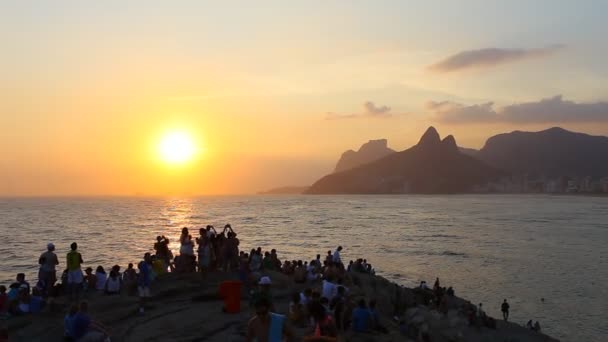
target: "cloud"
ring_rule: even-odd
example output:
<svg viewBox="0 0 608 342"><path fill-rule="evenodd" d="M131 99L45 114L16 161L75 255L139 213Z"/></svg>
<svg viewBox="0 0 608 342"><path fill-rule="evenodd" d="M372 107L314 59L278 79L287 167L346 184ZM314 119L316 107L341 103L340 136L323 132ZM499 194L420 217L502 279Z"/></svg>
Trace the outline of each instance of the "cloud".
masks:
<svg viewBox="0 0 608 342"><path fill-rule="evenodd" d="M332 112L326 112L326 120L352 119L369 117L376 118L388 118L392 116L391 107L384 105L377 105L371 101L366 101L363 105L363 109L362 113L348 114L340 114Z"/></svg>
<svg viewBox="0 0 608 342"><path fill-rule="evenodd" d="M437 102L433 101L427 102L427 109L435 113L435 119L440 122L461 124L466 123L510 123L517 124L540 123L583 123L608 122L608 102L577 103L572 101L564 100L560 94L553 97L534 102L527 102L510 105L495 109L493 102L471 105L465 105L449 101Z"/></svg>
<svg viewBox="0 0 608 342"><path fill-rule="evenodd" d="M521 49L487 48L475 50L465 50L450 56L430 66L429 69L438 72L449 72L473 68L490 67L502 64L528 59L546 56L554 53L564 47L564 45L552 45L547 47L530 49Z"/></svg>

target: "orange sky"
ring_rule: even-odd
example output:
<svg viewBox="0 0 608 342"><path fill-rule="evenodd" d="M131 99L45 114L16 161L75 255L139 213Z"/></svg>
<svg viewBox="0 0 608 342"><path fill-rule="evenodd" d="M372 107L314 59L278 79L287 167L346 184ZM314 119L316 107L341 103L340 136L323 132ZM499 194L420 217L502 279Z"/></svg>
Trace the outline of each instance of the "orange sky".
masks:
<svg viewBox="0 0 608 342"><path fill-rule="evenodd" d="M472 3L469 8L449 8L462 16L443 17L437 9L443 2L425 2L414 9L402 4L344 6L320 2L294 6L270 2L264 7L205 5L195 2L177 6L157 1L143 4L108 1L106 5L87 6L60 1L30 9L24 4L5 4L0 10L1 53L0 72L0 196L88 195L243 194L285 185L307 185L332 170L341 153L371 139L388 138L390 147L400 150L413 146L427 127L434 124L442 136L453 133L460 146L480 148L489 136L511 130L537 130L555 126L602 135L608 135L608 112L603 112L608 95L605 45L601 39L603 18L586 8L563 8L540 19L533 12L523 14ZM558 103L565 116L555 120L468 119L478 104L492 102L500 118L507 116L502 108L521 103L533 103L562 94L565 102ZM203 151L193 161L177 166L161 162L157 147L162 135L175 130L188 131ZM429 108L430 101L450 101L457 112L441 113ZM575 26L562 20L562 10L586 18ZM570 108L591 110L590 119L574 120ZM509 18L518 18L521 32L513 32ZM327 121L328 113L341 119ZM373 102L371 109L364 107L365 102Z"/></svg>

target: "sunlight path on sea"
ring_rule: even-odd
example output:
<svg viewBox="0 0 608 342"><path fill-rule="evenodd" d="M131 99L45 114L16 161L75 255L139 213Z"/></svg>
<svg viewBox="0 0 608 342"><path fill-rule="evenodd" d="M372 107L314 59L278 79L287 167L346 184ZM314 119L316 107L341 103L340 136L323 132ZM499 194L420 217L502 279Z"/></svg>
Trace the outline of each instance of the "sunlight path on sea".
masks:
<svg viewBox="0 0 608 342"><path fill-rule="evenodd" d="M499 317L499 303L506 297L511 303L513 320L522 324L529 319L539 320L546 332L565 340L573 340L574 333L580 339L592 341L608 334L603 317L608 300L608 262L605 247L608 243L608 199L599 197L564 196L464 195L460 196L269 196L170 198L0 198L0 233L4 242L0 247L4 262L0 265L1 284L8 284L18 272L25 272L31 280L36 278L38 257L48 242L55 242L62 266L69 244L78 241L86 266L111 266L137 262L145 252L151 251L156 236L164 234L171 239L170 248L178 254L180 229L187 225L195 238L199 228L212 223L220 231L226 223L232 223L245 250L261 246L267 249L276 248L282 259L312 259L318 253L323 255L338 245L344 245L343 260L366 257L380 274L405 285L414 286L422 279L432 282L437 275L445 286L455 286L456 294L483 303L489 313Z"/></svg>

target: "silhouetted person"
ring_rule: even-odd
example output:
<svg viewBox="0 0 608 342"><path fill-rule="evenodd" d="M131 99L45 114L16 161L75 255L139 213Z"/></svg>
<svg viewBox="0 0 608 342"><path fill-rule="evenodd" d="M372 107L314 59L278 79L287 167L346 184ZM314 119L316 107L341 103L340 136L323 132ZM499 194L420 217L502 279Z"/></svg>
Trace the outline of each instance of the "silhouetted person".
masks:
<svg viewBox="0 0 608 342"><path fill-rule="evenodd" d="M501 309L503 316L504 321L506 321L508 320L509 312L510 305L508 304L506 299L505 298L501 306Z"/></svg>
<svg viewBox="0 0 608 342"><path fill-rule="evenodd" d="M67 278L67 282L69 290L70 295L73 300L77 300L84 279L81 268L83 261L81 254L77 250L78 246L76 242L73 242L70 247L71 249L69 253L68 252L66 257L67 271L68 269Z"/></svg>

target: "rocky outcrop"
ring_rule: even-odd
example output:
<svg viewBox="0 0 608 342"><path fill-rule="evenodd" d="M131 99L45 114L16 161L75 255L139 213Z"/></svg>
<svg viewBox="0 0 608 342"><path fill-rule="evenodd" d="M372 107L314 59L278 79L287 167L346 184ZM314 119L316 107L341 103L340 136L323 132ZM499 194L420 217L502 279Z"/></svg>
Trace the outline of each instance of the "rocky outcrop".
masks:
<svg viewBox="0 0 608 342"><path fill-rule="evenodd" d="M502 169L512 174L525 174L541 176L590 176L599 178L608 175L608 137L600 136L593 136L581 133L571 132L558 127L554 127L543 131L535 132L529 132L515 131L510 133L500 134L489 138L477 155L479 159L494 167Z"/></svg>
<svg viewBox="0 0 608 342"><path fill-rule="evenodd" d="M407 150L390 154L376 161L343 172L327 175L313 184L306 193L313 194L351 194L356 193L367 194L390 193L460 193L471 192L475 186L500 177L502 172L478 160L460 152L453 136L448 136L442 141L435 128L429 127L421 138L418 144Z"/></svg>
<svg viewBox="0 0 608 342"><path fill-rule="evenodd" d="M387 139L380 139L376 140L371 140L361 146L358 151L349 150L343 153L336 166L334 172L342 172L377 160L395 152L395 151L387 147Z"/></svg>
<svg viewBox="0 0 608 342"><path fill-rule="evenodd" d="M166 274L152 283L152 296L143 315L137 313L138 298L125 295L106 296L96 292L87 294L90 316L110 329L111 341L244 341L247 329L247 323L253 314L244 288L240 312L233 314L222 313L223 302L218 295L219 284L225 280L233 280L236 275L222 272L209 274L207 281L201 285L199 274ZM344 283L349 289L350 301L355 302L360 299L376 300L380 323L386 328L386 332L359 334L348 331L342 334L343 341L373 341L386 342L419 341L418 334L426 332L434 342L465 341L478 342L487 341L552 342L556 340L513 323L497 320L496 329L469 326L467 318L463 311L470 303L458 297L450 297L447 315L443 317L434 306L425 305L425 297L431 293L404 287L391 282L382 277L359 273L348 273ZM1 323L8 326L10 341L44 342L63 341L63 319L69 303L59 297L56 310L32 316L13 317ZM306 284L297 284L288 276L274 272L265 272L273 280L272 289L275 312L287 314L291 295L295 291L301 291L306 287L321 290L321 280ZM312 327L294 327L295 341L301 341L303 337L311 335Z"/></svg>

